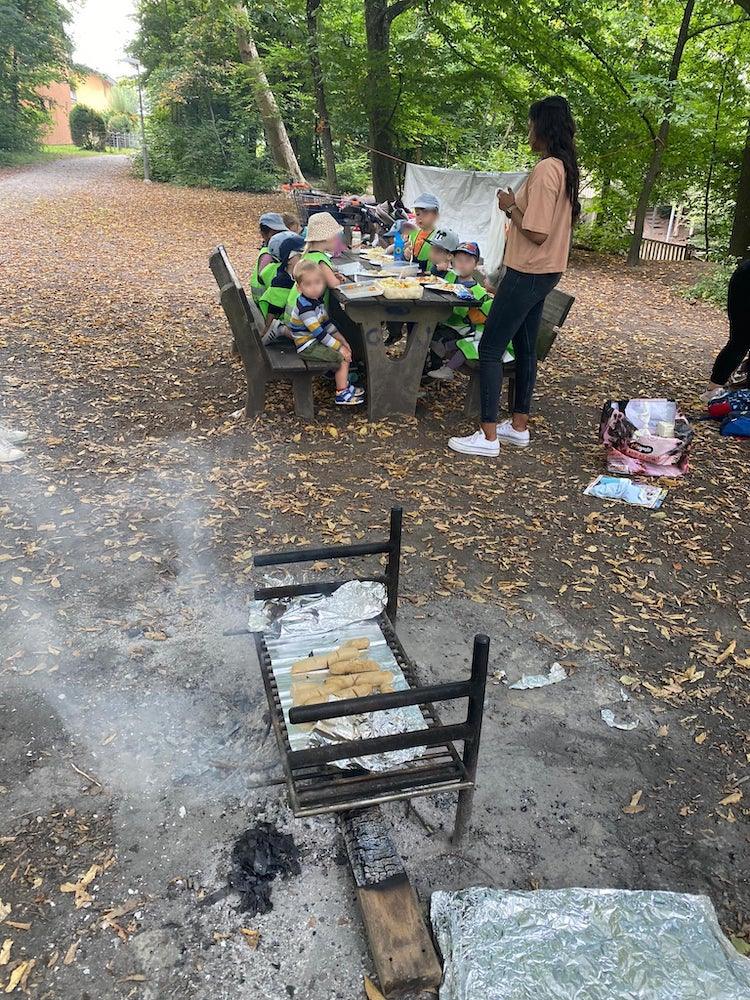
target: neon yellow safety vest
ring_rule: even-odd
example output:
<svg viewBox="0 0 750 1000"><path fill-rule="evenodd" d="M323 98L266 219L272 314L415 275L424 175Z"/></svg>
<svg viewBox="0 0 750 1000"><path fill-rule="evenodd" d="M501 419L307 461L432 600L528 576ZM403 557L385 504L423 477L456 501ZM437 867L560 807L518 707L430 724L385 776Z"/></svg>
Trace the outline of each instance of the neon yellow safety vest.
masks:
<svg viewBox="0 0 750 1000"><path fill-rule="evenodd" d="M427 241L434 230L428 232L421 230L416 230L409 233L409 241L412 246L412 260L428 263L430 255L430 245ZM418 249L415 248L418 243Z"/></svg>
<svg viewBox="0 0 750 1000"><path fill-rule="evenodd" d="M279 286L271 284L263 293L258 304L261 311L264 317L268 316L271 306L274 306L280 316L284 314L290 297L296 286L288 287Z"/></svg>
<svg viewBox="0 0 750 1000"><path fill-rule="evenodd" d="M251 290L253 298L257 303L265 287L261 283L260 275L258 270L261 258L265 255L270 254L270 250L267 246L263 246L260 250L251 274L250 281Z"/></svg>
<svg viewBox="0 0 750 1000"><path fill-rule="evenodd" d="M270 287L273 280L276 276L281 265L276 261L272 261L263 268L259 276L259 282L262 287L266 289Z"/></svg>

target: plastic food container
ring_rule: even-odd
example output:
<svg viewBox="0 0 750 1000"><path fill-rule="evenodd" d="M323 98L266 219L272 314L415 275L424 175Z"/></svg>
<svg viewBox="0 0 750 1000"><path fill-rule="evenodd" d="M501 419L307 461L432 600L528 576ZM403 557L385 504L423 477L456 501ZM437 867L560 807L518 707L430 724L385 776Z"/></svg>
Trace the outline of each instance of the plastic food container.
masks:
<svg viewBox="0 0 750 1000"><path fill-rule="evenodd" d="M382 284L384 297L389 299L408 300L414 300L422 297L424 292L423 286L413 281L402 281L399 279L387 279Z"/></svg>

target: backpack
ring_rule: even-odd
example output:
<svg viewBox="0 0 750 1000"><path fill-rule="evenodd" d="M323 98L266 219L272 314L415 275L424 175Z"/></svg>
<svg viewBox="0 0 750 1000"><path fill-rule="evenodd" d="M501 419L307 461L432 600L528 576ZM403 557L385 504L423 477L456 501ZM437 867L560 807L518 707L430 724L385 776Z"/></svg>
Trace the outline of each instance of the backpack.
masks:
<svg viewBox="0 0 750 1000"><path fill-rule="evenodd" d="M744 412L732 414L723 419L720 428L720 434L723 436L733 436L750 438L750 410Z"/></svg>

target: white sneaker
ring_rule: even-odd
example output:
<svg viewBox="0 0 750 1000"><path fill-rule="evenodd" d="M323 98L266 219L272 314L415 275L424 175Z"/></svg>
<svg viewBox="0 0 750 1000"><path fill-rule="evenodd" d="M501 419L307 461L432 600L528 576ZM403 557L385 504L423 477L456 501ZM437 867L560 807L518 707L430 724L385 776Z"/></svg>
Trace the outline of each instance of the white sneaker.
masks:
<svg viewBox="0 0 750 1000"><path fill-rule="evenodd" d="M444 365L439 368L428 372L429 377L441 380L452 380L454 376L454 371L446 365Z"/></svg>
<svg viewBox="0 0 750 1000"><path fill-rule="evenodd" d="M518 431L513 428L511 420L507 420L497 425L497 429L498 437L504 441L517 447L524 448L528 447L530 443L530 434L528 430L522 431Z"/></svg>
<svg viewBox="0 0 750 1000"><path fill-rule="evenodd" d="M726 388L722 386L714 389L708 389L700 394L700 398L704 403L708 404L717 398L726 393Z"/></svg>
<svg viewBox="0 0 750 1000"><path fill-rule="evenodd" d="M470 436L458 437L450 437L448 444L451 449L462 454L469 454L490 457L498 457L500 449L498 440L490 441L485 437L484 433L481 429Z"/></svg>
<svg viewBox="0 0 750 1000"><path fill-rule="evenodd" d="M24 456L24 452L17 448L6 439L0 436L0 462L11 462L16 461Z"/></svg>
<svg viewBox="0 0 750 1000"><path fill-rule="evenodd" d="M18 444L24 441L28 438L28 433L24 431L15 430L11 428L6 424L0 423L0 436L5 441L12 444Z"/></svg>

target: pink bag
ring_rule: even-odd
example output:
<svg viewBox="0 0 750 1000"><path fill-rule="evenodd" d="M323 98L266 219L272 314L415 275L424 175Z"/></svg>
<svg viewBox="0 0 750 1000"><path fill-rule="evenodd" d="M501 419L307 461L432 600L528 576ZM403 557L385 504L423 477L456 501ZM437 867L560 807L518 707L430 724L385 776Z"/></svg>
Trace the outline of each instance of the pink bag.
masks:
<svg viewBox="0 0 750 1000"><path fill-rule="evenodd" d="M607 454L607 468L609 472L664 477L680 477L688 470L688 451L694 432L688 421L680 412L675 401L664 399L633 399L607 402L602 411L599 433L600 440L605 446Z"/></svg>

